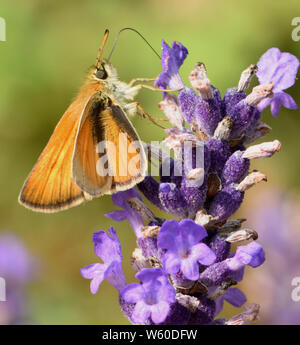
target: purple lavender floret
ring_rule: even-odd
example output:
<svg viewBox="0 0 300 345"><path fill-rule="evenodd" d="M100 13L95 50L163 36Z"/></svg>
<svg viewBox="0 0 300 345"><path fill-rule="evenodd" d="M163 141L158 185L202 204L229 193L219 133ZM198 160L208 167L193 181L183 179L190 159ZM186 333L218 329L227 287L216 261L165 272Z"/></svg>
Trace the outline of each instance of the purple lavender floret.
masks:
<svg viewBox="0 0 300 345"><path fill-rule="evenodd" d="M96 292L102 280L106 278L119 290L119 302L125 315L133 323L152 325L157 324L179 325L222 324L243 324L257 319L259 306L255 304L245 305L245 310L229 319L216 319L226 301L236 307L244 306L247 297L235 286L244 279L245 266L258 267L265 261L265 254L262 247L256 242L258 235L252 228L242 228L242 219L230 219L240 207L248 189L265 180L267 176L256 170L250 172L250 159L270 157L282 148L278 140L248 146L268 133L271 129L261 121L261 110L269 103L273 114L279 110L278 102L293 107L291 97L281 91L294 83L299 62L292 55L272 49L265 54L258 63L258 76L260 84L247 93L252 78L257 71L257 65L251 65L243 71L236 87L228 89L222 99L219 90L210 83L204 63L197 62L189 75L190 85L185 85L179 74L179 70L187 55L187 50L181 43L174 41L171 47L163 40L162 63L163 70L154 83L162 89L163 99L159 105L173 127L165 129L166 137L162 143L172 152L166 156L155 153L159 163L159 176L148 175L138 185L139 190L150 203L166 214L158 217L135 189L113 194L113 203L123 209L110 212L106 216L116 221L128 220L137 237L137 248L132 252L131 263L140 282L127 285L121 267L121 247L113 229L109 229L112 237L101 231L94 238L97 244L96 254L105 262L88 266L82 269L82 275L92 280L92 293ZM169 95L167 88L177 92Z"/></svg>
<svg viewBox="0 0 300 345"><path fill-rule="evenodd" d="M223 296L222 296L216 301L216 305L215 316L216 316L222 311L224 303L224 301L226 301L232 305L236 307L241 307L247 300L247 299L245 295L242 291L237 288L231 288L227 289Z"/></svg>
<svg viewBox="0 0 300 345"><path fill-rule="evenodd" d="M180 89L184 87L184 84L178 72L180 68L188 53L187 49L180 43L176 41L174 41L171 48L163 39L162 44L162 50L161 61L163 72L159 76L155 82L156 86L157 86L165 90L168 85L172 89Z"/></svg>
<svg viewBox="0 0 300 345"><path fill-rule="evenodd" d="M81 275L87 279L91 279L90 287L91 293L95 294L97 292L100 285L104 279L107 279L113 287L114 286L119 292L124 287L126 283L126 279L122 270L121 263L122 259L121 250L121 245L119 240L113 227L109 228L109 235L104 231L99 231L93 234L94 250L96 255L103 260L103 264L97 263L86 266L81 269Z"/></svg>
<svg viewBox="0 0 300 345"><path fill-rule="evenodd" d="M175 291L171 284L168 281L167 277L161 269L157 268L145 268L135 275L141 282L141 284L136 283L132 283L124 287L121 293L122 298L127 302L135 304L132 312L131 319L134 323L145 323L151 319L156 324L162 323L167 317L169 313L171 304L175 302Z"/></svg>
<svg viewBox="0 0 300 345"><path fill-rule="evenodd" d="M144 225L142 218L138 213L129 206L128 201L129 199L136 198L142 199L138 192L134 189L130 189L124 192L122 191L117 193L112 196L113 203L118 206L124 209L122 211L118 210L105 214L105 216L112 219L118 222L127 219L135 232L135 233L138 238L141 234L141 229Z"/></svg>
<svg viewBox="0 0 300 345"><path fill-rule="evenodd" d="M264 252L261 246L255 242L253 242L247 245L238 247L236 253L233 257L217 263L213 264L203 271L200 275L199 281L207 287L211 287L220 285L227 280L235 278L236 273L247 265L252 267L256 267L262 264L265 260Z"/></svg>
<svg viewBox="0 0 300 345"><path fill-rule="evenodd" d="M202 226L198 225L188 218L179 223L175 220L165 221L159 232L158 239L158 247L167 250L163 257L163 264L165 272L171 274L175 274L181 270L185 278L191 280L197 280L199 277L199 264L207 266L212 264L215 261L216 257L213 251L205 244L200 241L207 236L207 232Z"/></svg>

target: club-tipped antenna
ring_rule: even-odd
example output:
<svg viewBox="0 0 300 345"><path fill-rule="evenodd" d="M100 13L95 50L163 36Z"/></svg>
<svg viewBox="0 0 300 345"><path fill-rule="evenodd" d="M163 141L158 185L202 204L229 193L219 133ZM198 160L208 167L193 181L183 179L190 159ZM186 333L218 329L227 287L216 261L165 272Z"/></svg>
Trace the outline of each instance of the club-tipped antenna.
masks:
<svg viewBox="0 0 300 345"><path fill-rule="evenodd" d="M105 45L108 38L109 32L108 28L107 30L106 28L104 35L102 42L102 43L98 52L96 63L96 68L99 69L100 67L101 62L101 58L103 51Z"/></svg>
<svg viewBox="0 0 300 345"><path fill-rule="evenodd" d="M118 33L115 39L113 46L109 55L107 61L109 61L115 48L117 42L121 33L122 32L126 30L130 30L138 34L145 42L151 49L159 59L160 60L161 58L159 54L156 51L146 39L140 32L133 28L127 27L122 29L118 32Z"/></svg>

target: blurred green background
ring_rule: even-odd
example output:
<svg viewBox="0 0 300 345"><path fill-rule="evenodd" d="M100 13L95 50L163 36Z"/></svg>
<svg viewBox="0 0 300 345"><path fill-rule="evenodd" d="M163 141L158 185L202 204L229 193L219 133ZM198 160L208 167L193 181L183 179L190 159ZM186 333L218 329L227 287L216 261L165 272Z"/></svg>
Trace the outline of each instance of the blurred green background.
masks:
<svg viewBox="0 0 300 345"><path fill-rule="evenodd" d="M7 42L0 42L0 146L1 168L0 229L16 233L40 261L41 265L39 280L30 286L29 296L32 322L40 324L124 324L128 322L120 311L117 293L106 281L95 296L89 292L89 281L82 278L79 272L80 268L98 260L93 252L92 233L101 229L108 229L112 222L102 215L113 209L111 198L106 196L67 211L48 215L31 212L18 204L17 197L24 181L50 136L56 124L81 85L88 69L94 62L105 29L109 27L111 34L104 55L108 54L116 34L121 28L129 26L138 29L159 52L162 37L170 44L174 39L182 42L190 52L180 72L185 80L196 61L203 61L206 65L211 82L220 89L223 95L226 88L236 86L241 72L252 63L256 63L261 55L272 46L300 57L300 43L291 39L291 19L300 15L299 0L281 2L257 0L249 2L234 1L158 0L113 0L109 1L91 0L80 1L76 0L2 0L0 6L0 16L5 18L7 27ZM272 158L253 162L252 166L266 173L269 178L269 184L297 194L300 188L299 171L299 140L300 120L299 111L282 110L275 120L267 109L263 119L274 129L265 139L279 139L283 145L283 150ZM121 80L128 81L136 77L156 77L161 71L160 63L157 58L138 36L129 31L122 34L111 60L118 70ZM115 224L123 247L124 262L123 267L129 282L135 278L129 263L130 254L135 247L135 237L127 222ZM164 136L161 130L143 119L135 118L133 122L143 141L159 140ZM143 89L138 97L145 110L155 116L161 116L157 104L162 95ZM300 82L288 91L300 105ZM263 185L247 193L247 199L257 196ZM224 315L232 315L234 309L227 308Z"/></svg>

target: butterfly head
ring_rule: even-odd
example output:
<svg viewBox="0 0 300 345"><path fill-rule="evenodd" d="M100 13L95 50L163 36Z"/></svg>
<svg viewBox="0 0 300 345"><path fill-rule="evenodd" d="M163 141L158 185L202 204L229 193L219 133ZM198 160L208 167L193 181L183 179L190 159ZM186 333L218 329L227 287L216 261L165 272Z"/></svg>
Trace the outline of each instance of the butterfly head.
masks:
<svg viewBox="0 0 300 345"><path fill-rule="evenodd" d="M95 65L92 69L91 74L92 79L97 81L105 83L113 80L117 80L118 78L116 69L108 62L104 60L96 67Z"/></svg>

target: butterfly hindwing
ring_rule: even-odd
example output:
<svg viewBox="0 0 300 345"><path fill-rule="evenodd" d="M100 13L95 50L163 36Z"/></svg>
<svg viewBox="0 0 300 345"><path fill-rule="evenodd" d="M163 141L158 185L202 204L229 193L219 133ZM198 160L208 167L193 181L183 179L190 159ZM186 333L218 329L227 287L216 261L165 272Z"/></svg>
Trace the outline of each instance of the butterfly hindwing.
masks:
<svg viewBox="0 0 300 345"><path fill-rule="evenodd" d="M145 152L138 135L120 105L116 104L109 98L103 96L100 92L93 95L87 104L78 129L73 158L72 171L72 178L81 189L92 196L98 196L129 188L142 180L147 167Z"/></svg>

